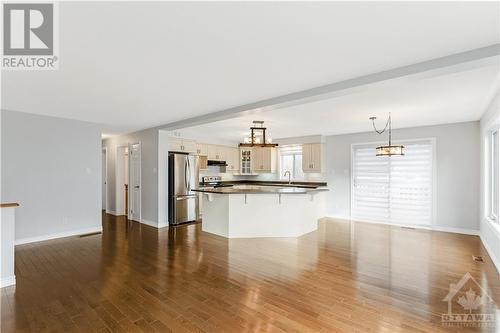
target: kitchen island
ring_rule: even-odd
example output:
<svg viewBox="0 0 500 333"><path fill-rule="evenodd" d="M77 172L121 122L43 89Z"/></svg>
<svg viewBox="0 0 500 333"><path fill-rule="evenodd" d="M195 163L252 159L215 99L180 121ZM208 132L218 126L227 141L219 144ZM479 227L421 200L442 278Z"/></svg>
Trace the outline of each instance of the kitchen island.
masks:
<svg viewBox="0 0 500 333"><path fill-rule="evenodd" d="M279 184L274 186L264 185L243 184L230 187L202 187L192 191L203 192L203 207L202 230L211 233L228 238L281 237L296 237L317 230L317 220L324 215L324 205L326 188L322 187L285 185Z"/></svg>

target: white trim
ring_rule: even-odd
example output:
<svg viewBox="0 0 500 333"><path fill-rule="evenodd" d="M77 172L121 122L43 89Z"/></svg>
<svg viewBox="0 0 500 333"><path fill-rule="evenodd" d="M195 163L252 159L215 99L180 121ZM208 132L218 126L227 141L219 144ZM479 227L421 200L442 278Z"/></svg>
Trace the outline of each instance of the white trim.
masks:
<svg viewBox="0 0 500 333"><path fill-rule="evenodd" d="M2 288L14 285L16 284L16 279L15 275L10 276L1 278L0 279L0 288Z"/></svg>
<svg viewBox="0 0 500 333"><path fill-rule="evenodd" d="M480 238L483 246L486 250L489 256L497 270L497 271L500 276L500 259L498 259L495 255L495 254L491 248L482 235L483 234L480 234Z"/></svg>
<svg viewBox="0 0 500 333"><path fill-rule="evenodd" d="M44 235L43 236L29 237L15 240L14 245L19 245L50 240L60 238L75 236L85 234L98 232L102 232L102 226L97 226L99 227L94 227L88 228L69 231L59 233Z"/></svg>
<svg viewBox="0 0 500 333"><path fill-rule="evenodd" d="M122 193L123 195L123 182L119 180L121 176L122 180L125 172L125 168L122 158L127 156L127 164L128 162L127 169L130 165L128 160L129 158L129 144L121 145L116 147L115 152L115 168L114 173L115 183L115 187L114 191L115 195L115 211L113 215L118 216L125 216L128 212L125 211L125 205L122 200L124 198L119 194ZM123 203L123 214L117 214L118 208L122 206ZM120 157L120 150L123 149L125 153ZM122 172L117 172L120 170Z"/></svg>
<svg viewBox="0 0 500 333"><path fill-rule="evenodd" d="M143 220L138 223L140 223L159 229L157 228L165 227L163 226L159 226L157 222L144 219L141 219Z"/></svg>
<svg viewBox="0 0 500 333"><path fill-rule="evenodd" d="M105 180L101 179L101 183L104 182L105 182L104 186L105 190L105 195L104 193L105 199L104 197L105 203L105 207L102 207L102 211L103 210L107 211L108 203L108 178L108 164L107 159L108 161L108 156L107 147L103 146L105 147L102 147L102 154L103 152L105 156L105 160L103 162L101 159L101 163L104 163L105 171ZM101 201L102 203L102 199L101 197Z"/></svg>
<svg viewBox="0 0 500 333"><path fill-rule="evenodd" d="M386 223L377 221L363 220L353 220L349 217L341 216L326 216L326 218L347 220L351 222L357 222L375 224L392 226L399 227L413 228L423 230L445 232L461 234L479 236L479 230L459 228L431 225L433 226L419 225L410 225L400 224Z"/></svg>
<svg viewBox="0 0 500 333"><path fill-rule="evenodd" d="M481 241L484 247L487 251L499 274L500 274L500 259L494 251L490 244L487 241L486 233L494 233L492 236L496 239L492 242L500 242L500 225L498 222L490 220L489 218L484 218L481 224L481 231L480 235Z"/></svg>
<svg viewBox="0 0 500 333"><path fill-rule="evenodd" d="M110 210L106 210L106 213L112 215L117 216L115 211Z"/></svg>
<svg viewBox="0 0 500 333"><path fill-rule="evenodd" d="M479 230L471 229L459 228L443 226L431 226L431 230L438 231L453 233L469 235L479 236L480 232Z"/></svg>
<svg viewBox="0 0 500 333"><path fill-rule="evenodd" d="M126 214L130 217L132 217L131 210L131 189L132 187L130 179L131 179L131 169L130 165L131 159L130 157L133 145L138 145L139 149L138 148L139 154L139 189L140 187L139 196L139 221L137 222L142 222L142 193L143 189L142 184L142 145L141 141L137 141L132 143L128 143L128 152L129 156L128 161L128 174L129 178L128 181L129 186L128 199L128 211Z"/></svg>

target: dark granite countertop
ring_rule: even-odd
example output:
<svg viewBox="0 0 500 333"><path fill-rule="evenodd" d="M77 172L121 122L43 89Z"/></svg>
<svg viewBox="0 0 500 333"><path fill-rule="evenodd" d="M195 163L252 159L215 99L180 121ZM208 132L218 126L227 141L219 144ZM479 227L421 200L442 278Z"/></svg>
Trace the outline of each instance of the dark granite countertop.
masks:
<svg viewBox="0 0 500 333"><path fill-rule="evenodd" d="M205 193L228 194L306 194L310 193L313 194L319 192L328 191L328 189L323 187L312 187L276 186L265 186L254 184L241 184L231 187L201 187L197 189L192 189L192 191Z"/></svg>
<svg viewBox="0 0 500 333"><path fill-rule="evenodd" d="M222 181L221 183L225 184L240 185L256 185L271 186L275 186L284 187L282 186L290 187L311 188L326 187L328 183L324 182L315 182L297 181L293 181L289 184L288 181L274 180L270 181L254 180L232 180L230 181ZM200 186L203 186L203 183L200 183Z"/></svg>

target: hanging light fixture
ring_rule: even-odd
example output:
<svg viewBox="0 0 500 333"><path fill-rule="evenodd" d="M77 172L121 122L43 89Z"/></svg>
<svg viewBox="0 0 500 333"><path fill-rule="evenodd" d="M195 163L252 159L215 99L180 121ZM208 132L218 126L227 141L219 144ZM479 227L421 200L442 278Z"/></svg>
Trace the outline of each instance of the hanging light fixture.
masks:
<svg viewBox="0 0 500 333"><path fill-rule="evenodd" d="M383 145L376 148L376 156L387 156L400 155L404 155L405 151L405 147L402 145L392 145L392 126L391 115L389 112L389 117L385 126L383 130L377 130L375 123L376 117L372 117L368 118L372 121L373 128L377 134L381 134L388 130L389 134L389 138L388 145Z"/></svg>
<svg viewBox="0 0 500 333"><path fill-rule="evenodd" d="M242 143L239 144L240 147L252 147L256 146L263 147L275 147L279 144L273 144L271 138L266 135L266 129L264 126L264 121L253 121L253 125L250 128L251 131L249 136L244 138Z"/></svg>

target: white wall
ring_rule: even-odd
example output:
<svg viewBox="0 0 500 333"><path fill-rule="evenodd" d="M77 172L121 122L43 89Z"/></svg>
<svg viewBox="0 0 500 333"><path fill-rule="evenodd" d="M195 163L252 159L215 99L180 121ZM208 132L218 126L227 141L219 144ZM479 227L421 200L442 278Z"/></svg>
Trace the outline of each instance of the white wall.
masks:
<svg viewBox="0 0 500 333"><path fill-rule="evenodd" d="M127 145L131 143L141 142L141 185L142 204L141 208L142 222L154 226L158 226L158 191L159 185L158 170L159 166L158 161L158 129L149 129L141 131L114 137L102 141L102 145L107 149L108 202L107 209L109 213L116 214L116 159L118 147Z"/></svg>
<svg viewBox="0 0 500 333"><path fill-rule="evenodd" d="M16 244L50 238L97 231L102 229L101 222L101 132L97 125L84 122L1 110L2 178L2 200L8 202L17 202L21 204L16 213Z"/></svg>
<svg viewBox="0 0 500 333"><path fill-rule="evenodd" d="M481 175L480 192L481 196L479 221L480 219L480 233L483 244L494 262L499 272L500 272L500 225L489 220L486 215L486 200L485 200L487 189L487 178L486 151L487 146L486 141L489 130L500 124L500 100L499 93L497 93L480 121L481 141Z"/></svg>
<svg viewBox="0 0 500 333"><path fill-rule="evenodd" d="M479 222L477 218L479 211L479 202L478 198L479 188L479 122L462 123L423 127L407 128L393 131L393 141L423 138L436 138L436 204L435 229L454 230L458 232L475 233L479 228ZM382 141L386 140L386 135L380 136L373 132L344 135L330 136L326 139L327 162L327 180L330 190L327 201L327 214L334 217L349 218L350 214L350 194L351 144Z"/></svg>

